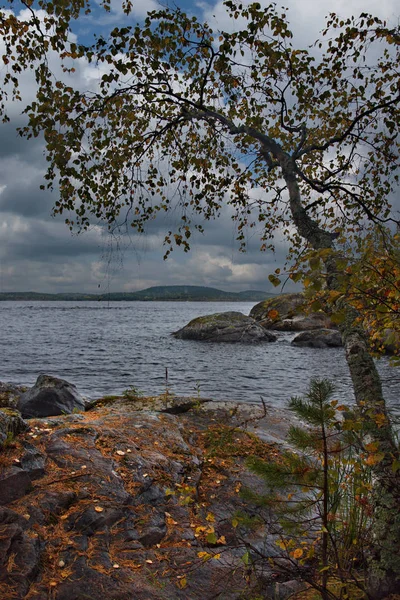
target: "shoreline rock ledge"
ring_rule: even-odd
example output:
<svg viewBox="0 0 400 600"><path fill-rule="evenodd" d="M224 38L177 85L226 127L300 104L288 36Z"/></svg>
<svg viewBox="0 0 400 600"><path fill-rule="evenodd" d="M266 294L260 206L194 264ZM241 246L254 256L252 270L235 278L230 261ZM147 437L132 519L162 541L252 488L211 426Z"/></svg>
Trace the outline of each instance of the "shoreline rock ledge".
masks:
<svg viewBox="0 0 400 600"><path fill-rule="evenodd" d="M277 337L273 334L262 327L252 318L241 313L232 311L230 312L217 313L198 317L189 322L186 326L172 334L176 339L196 340L200 341L233 343L238 342L251 344L276 341Z"/></svg>
<svg viewBox="0 0 400 600"><path fill-rule="evenodd" d="M239 492L242 486L264 494L264 482L248 468L248 455L273 460L280 448L279 431L283 436L292 423L285 410L230 403L193 403L193 408L181 414L166 413L165 399L124 397L110 400L104 397L87 412L29 420L29 428L1 449L0 498L0 600L212 600L216 598L234 600L259 597L286 600L300 584L292 576L259 559L260 554L280 556L268 523L269 512L250 499L246 501ZM249 528L233 522L238 511L250 518L260 515L258 528ZM243 558L249 547L255 568L250 571Z"/></svg>

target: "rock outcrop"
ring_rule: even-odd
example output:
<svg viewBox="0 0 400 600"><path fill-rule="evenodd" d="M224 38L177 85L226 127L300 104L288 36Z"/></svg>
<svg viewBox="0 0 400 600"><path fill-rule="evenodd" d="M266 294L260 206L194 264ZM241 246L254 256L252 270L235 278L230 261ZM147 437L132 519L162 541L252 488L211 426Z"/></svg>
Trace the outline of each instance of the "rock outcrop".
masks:
<svg viewBox="0 0 400 600"><path fill-rule="evenodd" d="M22 394L26 392L28 388L24 386L17 385L10 383L0 382L0 407L16 408L19 400Z"/></svg>
<svg viewBox="0 0 400 600"><path fill-rule="evenodd" d="M292 345L301 347L322 348L340 347L343 346L342 340L340 332L330 329L316 329L318 330L304 331L297 335L292 341Z"/></svg>
<svg viewBox="0 0 400 600"><path fill-rule="evenodd" d="M271 342L276 340L276 336L265 330L252 318L246 316L239 312L223 312L199 317L192 320L184 327L173 334L175 338L212 342L225 342L232 343L236 342L247 343L252 343Z"/></svg>
<svg viewBox="0 0 400 600"><path fill-rule="evenodd" d="M304 309L306 301L303 294L299 293L285 294L266 300L254 306L249 315L264 328L268 330L285 331L306 331L324 328L335 328L327 315L321 311L316 313L305 314Z"/></svg>
<svg viewBox="0 0 400 600"><path fill-rule="evenodd" d="M75 411L85 411L85 402L74 385L62 379L46 375L40 375L37 380L34 386L22 395L18 400L17 407L24 418L42 417L73 413Z"/></svg>
<svg viewBox="0 0 400 600"><path fill-rule="evenodd" d="M2 600L20 599L95 600L209 600L216 597L234 599L255 597L262 586L265 592L274 583L289 578L273 571L267 560L262 564L256 580L241 559L246 550L243 539L257 552L266 547L278 550L263 523L253 532L232 524L233 515L240 509L260 516L263 509L242 500L239 491L242 484L260 491L261 481L245 467L248 454L266 457L275 455L278 447L236 427L243 421L252 431L249 415L229 406L220 408L210 403L178 416L160 412L141 412L135 401L120 399L82 414L31 420L29 432L21 434L16 443L2 450L2 477L8 479L9 486L0 486L4 490L0 512L0 587ZM262 421L276 433L275 422L282 428L283 410L278 417L269 416Z"/></svg>
<svg viewBox="0 0 400 600"><path fill-rule="evenodd" d="M3 406L0 410L0 448L8 441L12 441L20 432L28 430L28 426L25 422L21 417L20 413L16 410L11 409Z"/></svg>

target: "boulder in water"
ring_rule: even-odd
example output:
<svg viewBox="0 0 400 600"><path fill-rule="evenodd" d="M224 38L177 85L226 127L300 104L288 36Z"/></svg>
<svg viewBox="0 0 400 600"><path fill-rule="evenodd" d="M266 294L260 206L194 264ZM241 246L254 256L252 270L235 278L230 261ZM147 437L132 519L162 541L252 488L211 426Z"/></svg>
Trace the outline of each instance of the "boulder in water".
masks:
<svg viewBox="0 0 400 600"><path fill-rule="evenodd" d="M224 312L198 317L189 322L186 326L173 334L177 339L186 339L212 342L245 343L252 343L271 342L276 340L276 336L272 334L264 329L250 317L248 317L239 312Z"/></svg>
<svg viewBox="0 0 400 600"><path fill-rule="evenodd" d="M44 417L71 413L75 411L85 411L85 402L74 385L62 379L46 375L40 375L32 388L22 395L18 403L18 408L24 418Z"/></svg>
<svg viewBox="0 0 400 600"><path fill-rule="evenodd" d="M319 348L340 347L343 345L341 336L339 331L328 329L317 329L319 330L303 331L292 340L292 344L296 346L304 347Z"/></svg>
<svg viewBox="0 0 400 600"><path fill-rule="evenodd" d="M315 313L305 314L304 310L307 301L302 293L293 293L291 294L283 294L274 298L270 298L255 305L250 312L250 316L254 319L264 328L269 330L286 331L309 331L323 328L326 329L335 328L329 317L325 313L321 311Z"/></svg>

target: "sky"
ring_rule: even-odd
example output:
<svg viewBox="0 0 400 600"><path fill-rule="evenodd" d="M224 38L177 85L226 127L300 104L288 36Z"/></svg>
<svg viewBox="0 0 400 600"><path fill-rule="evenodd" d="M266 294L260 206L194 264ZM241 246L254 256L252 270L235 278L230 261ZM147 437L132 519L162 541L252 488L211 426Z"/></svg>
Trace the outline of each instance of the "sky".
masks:
<svg viewBox="0 0 400 600"><path fill-rule="evenodd" d="M12 124L0 125L0 292L18 291L99 293L138 290L157 285L205 285L231 291L253 289L276 291L268 281L268 275L284 263L287 247L278 239L275 254L259 252L260 242L256 233L248 237L247 253L239 253L235 229L228 210L224 210L219 220L206 223L204 235L194 235L190 254L176 248L167 260L163 260L164 253L163 240L165 232L173 222L173 215L163 222L160 218L147 234L126 236L119 239L111 238L100 226L93 226L88 232L72 235L64 223L63 217L51 217L51 209L57 199L57 192L40 191L46 164L41 139L27 140L20 138L16 132L16 126L24 124L21 104L15 103L9 110ZM324 16L333 11L345 17L363 12L370 12L394 23L398 22L397 0L287 0L288 15L295 37L295 44L306 46L315 41L324 25ZM81 19L73 30L78 40L87 41L93 33L101 32L111 25L126 24L127 18L121 14L121 0L112 0L110 15L97 11L89 17ZM229 24L222 1L204 1L175 0L174 4L221 29L228 28ZM146 11L157 7L157 0L133 0L134 10L129 20L132 25L144 18ZM91 80L96 74L93 69L83 65L73 77L77 85ZM30 75L22 75L21 80L23 94L28 100L33 99L34 84ZM292 291L289 281L283 291Z"/></svg>

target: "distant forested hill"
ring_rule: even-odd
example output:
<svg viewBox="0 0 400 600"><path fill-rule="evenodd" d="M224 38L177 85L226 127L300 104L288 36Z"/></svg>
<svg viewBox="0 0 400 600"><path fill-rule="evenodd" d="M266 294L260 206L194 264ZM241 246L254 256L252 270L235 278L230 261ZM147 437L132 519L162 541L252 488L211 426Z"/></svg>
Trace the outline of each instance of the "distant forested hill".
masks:
<svg viewBox="0 0 400 600"><path fill-rule="evenodd" d="M258 302L275 295L264 291L251 290L240 292L228 292L213 288L198 286L157 286L136 292L128 293L91 294L75 293L67 293L51 294L36 292L8 292L0 293L0 301L30 301L34 300L43 301L169 301L251 301Z"/></svg>

